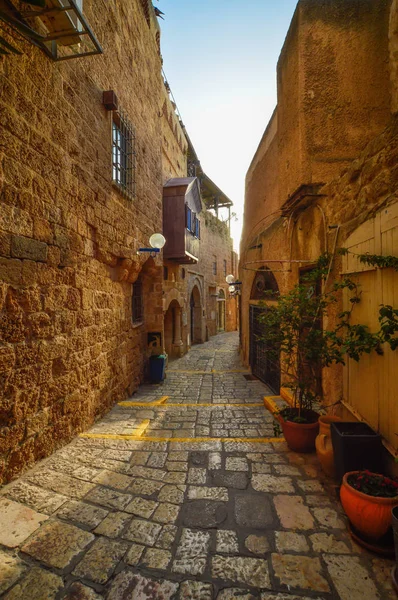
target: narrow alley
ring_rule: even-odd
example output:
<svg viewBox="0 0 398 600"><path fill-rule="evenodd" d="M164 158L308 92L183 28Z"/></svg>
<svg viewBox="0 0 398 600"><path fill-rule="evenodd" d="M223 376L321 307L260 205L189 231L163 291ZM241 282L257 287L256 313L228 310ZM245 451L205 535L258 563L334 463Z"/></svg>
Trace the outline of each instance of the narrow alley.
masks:
<svg viewBox="0 0 398 600"><path fill-rule="evenodd" d="M264 409L263 396L272 394L259 380L254 380L240 364L237 332L214 336L211 341L194 347L188 355L171 363L164 384L143 386L128 401L119 403L107 416L71 443L4 488L0 500L0 595L8 600L81 599L136 600L140 599L295 600L301 599L386 600L395 598L390 582L391 561L377 558L351 542L333 485L322 477L314 454L304 455L289 452L282 438L274 438L272 416Z"/></svg>

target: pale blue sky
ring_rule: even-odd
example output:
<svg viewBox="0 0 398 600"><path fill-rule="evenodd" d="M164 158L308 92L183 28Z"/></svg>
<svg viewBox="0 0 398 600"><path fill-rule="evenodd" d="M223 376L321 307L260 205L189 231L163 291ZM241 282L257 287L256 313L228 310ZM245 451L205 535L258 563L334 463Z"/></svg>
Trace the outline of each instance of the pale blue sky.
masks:
<svg viewBox="0 0 398 600"><path fill-rule="evenodd" d="M239 221L231 225L235 248L238 248L242 221L245 174L276 103L276 63L298 0L157 0L153 0L154 5L164 12L164 21L160 19L162 34L161 40L164 69L185 125L206 173L233 200Z"/></svg>

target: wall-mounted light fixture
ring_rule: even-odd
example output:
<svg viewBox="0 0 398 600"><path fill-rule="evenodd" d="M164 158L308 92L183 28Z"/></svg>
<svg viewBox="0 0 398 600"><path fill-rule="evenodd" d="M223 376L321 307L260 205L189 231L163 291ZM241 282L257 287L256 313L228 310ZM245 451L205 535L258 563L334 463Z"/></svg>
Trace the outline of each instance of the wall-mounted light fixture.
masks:
<svg viewBox="0 0 398 600"><path fill-rule="evenodd" d="M230 296L234 296L240 294L240 290L239 286L242 285L242 281L235 281L235 276L232 274L230 274L226 276L226 281L229 285L229 286L228 290L230 294Z"/></svg>
<svg viewBox="0 0 398 600"><path fill-rule="evenodd" d="M145 253L149 253L151 257L155 257L165 245L166 241L165 237L159 233L155 233L151 235L149 240L150 248L138 248L137 254Z"/></svg>

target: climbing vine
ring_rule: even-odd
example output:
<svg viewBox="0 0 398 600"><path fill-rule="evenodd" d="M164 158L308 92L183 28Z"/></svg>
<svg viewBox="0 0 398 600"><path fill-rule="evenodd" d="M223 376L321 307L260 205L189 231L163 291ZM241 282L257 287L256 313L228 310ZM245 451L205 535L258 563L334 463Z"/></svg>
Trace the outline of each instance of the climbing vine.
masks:
<svg viewBox="0 0 398 600"><path fill-rule="evenodd" d="M379 268L392 268L398 272L398 258L390 255L384 256L380 255L364 254L358 254L348 250L347 248L340 248L338 252L342 255L352 254L358 256L359 260L362 264L365 264Z"/></svg>

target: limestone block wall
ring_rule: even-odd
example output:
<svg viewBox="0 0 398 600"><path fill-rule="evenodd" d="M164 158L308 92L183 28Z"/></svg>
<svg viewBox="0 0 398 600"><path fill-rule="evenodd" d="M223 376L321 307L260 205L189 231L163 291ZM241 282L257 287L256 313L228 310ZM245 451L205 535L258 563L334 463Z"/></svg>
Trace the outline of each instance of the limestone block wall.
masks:
<svg viewBox="0 0 398 600"><path fill-rule="evenodd" d="M4 57L1 62L0 109L1 113L0 316L0 480L7 480L70 439L110 408L113 403L132 393L142 379L146 360L148 331L161 331L163 326L161 261L146 263L141 275L145 297L143 325L132 325L132 285L146 259L135 265L137 247L148 244L149 235L162 229L162 187L160 106L161 76L155 23L146 21L141 2L132 0L117 4L84 0L84 11L104 50L103 55L55 64L33 45L21 43L22 56ZM134 199L126 198L112 185L112 117L102 104L103 90L115 90L122 109L136 130L136 193Z"/></svg>

